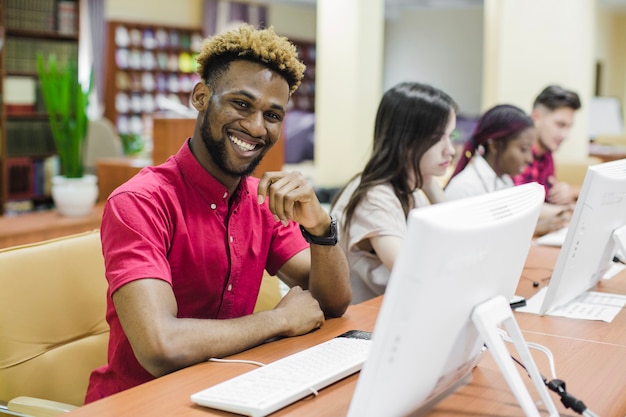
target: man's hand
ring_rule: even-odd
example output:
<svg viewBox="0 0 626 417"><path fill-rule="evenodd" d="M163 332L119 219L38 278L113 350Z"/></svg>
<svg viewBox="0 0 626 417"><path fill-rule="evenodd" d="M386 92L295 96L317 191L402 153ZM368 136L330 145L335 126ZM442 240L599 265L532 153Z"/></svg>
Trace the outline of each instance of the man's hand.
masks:
<svg viewBox="0 0 626 417"><path fill-rule="evenodd" d="M287 321L289 330L283 336L296 336L308 333L310 331L321 327L324 323L324 315L317 300L313 297L309 291L305 290L298 286L289 289L291 290L285 295L274 309L276 313L284 313Z"/></svg>
<svg viewBox="0 0 626 417"><path fill-rule="evenodd" d="M535 236L538 237L562 228L568 225L571 219L574 207L573 205L555 205L547 203L544 203L535 229Z"/></svg>
<svg viewBox="0 0 626 417"><path fill-rule="evenodd" d="M327 235L330 229L330 217L321 205L315 193L314 189L300 172L266 172L260 180L258 188L258 200L261 205L267 198L269 207L276 219L286 225L289 220L293 220L307 229L312 235L321 236Z"/></svg>
<svg viewBox="0 0 626 417"><path fill-rule="evenodd" d="M574 194L571 189L568 183L564 182L559 182L553 177L549 177L548 180L551 186L548 193L547 198L547 202L553 204L560 205L571 204L574 200Z"/></svg>
<svg viewBox="0 0 626 417"><path fill-rule="evenodd" d="M323 245L311 244L309 248L298 253L285 262L278 272L278 277L293 288L272 312L280 314L283 308L288 308L290 322L293 321L297 326L291 329L295 332L306 332L320 326L323 322L319 317L339 317L345 312L351 300L350 273L346 256L339 245ZM331 217L321 205L312 187L300 172L266 172L261 178L258 188L258 203L263 204L267 199L268 207L276 219L286 225L291 221L298 223L312 236L329 236L331 231ZM302 308L299 302L310 303L309 297L319 303L316 307L320 311L312 314L311 306L305 307L302 312L296 310ZM305 296L294 292L296 286L307 289ZM292 301L289 296L297 299Z"/></svg>

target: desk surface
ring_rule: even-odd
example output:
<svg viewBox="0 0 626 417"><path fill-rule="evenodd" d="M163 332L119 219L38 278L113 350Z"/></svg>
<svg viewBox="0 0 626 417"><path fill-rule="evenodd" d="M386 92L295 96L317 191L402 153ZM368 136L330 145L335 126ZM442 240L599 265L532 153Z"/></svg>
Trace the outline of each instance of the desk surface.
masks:
<svg viewBox="0 0 626 417"><path fill-rule="evenodd" d="M626 146L622 145L607 145L594 143L590 143L589 148L589 155L600 159L605 162L622 159L626 158Z"/></svg>
<svg viewBox="0 0 626 417"><path fill-rule="evenodd" d="M568 391L586 403L591 410L604 417L626 416L626 378L622 375L626 365L626 319L622 311L612 324L589 321L516 313L516 317L527 341L543 344L551 350L555 357L557 376L566 382ZM231 414L195 405L189 398L191 394L250 369L249 365L212 363L207 362L190 367L80 408L70 413L71 417L132 415L137 416L167 415L204 417L211 416L235 416ZM493 359L487 353L473 372L471 381L440 402L428 415L433 416L474 416L478 415L503 416L524 416ZM329 339L349 329L373 330L382 297L350 307L344 317L328 320L322 329L307 335L271 342L232 357L269 362ZM359 375L355 374L321 391L319 397L302 400L276 412L271 416L332 417L345 416ZM559 249L533 246L517 291L526 297L537 291L531 283L541 275L549 276ZM626 293L626 271L606 284L612 292ZM550 376L544 355L532 353L539 367L546 376ZM553 394L553 399L562 415L575 416L574 412L565 409ZM530 379L524 378L530 388Z"/></svg>
<svg viewBox="0 0 626 417"><path fill-rule="evenodd" d="M527 332L556 335L574 339L592 340L597 342L615 344L626 347L626 314L620 312L611 323L587 320L575 320L562 317L553 317L547 316L541 317L528 313L516 313L516 319L520 327ZM517 293L528 298L533 295L542 287L547 285L559 253L559 248L544 246L537 246L532 248L527 259L524 271L519 283ZM602 292L608 292L626 295L626 272L622 272L610 280L602 280L594 290ZM532 285L534 281L540 282L540 286L536 289Z"/></svg>

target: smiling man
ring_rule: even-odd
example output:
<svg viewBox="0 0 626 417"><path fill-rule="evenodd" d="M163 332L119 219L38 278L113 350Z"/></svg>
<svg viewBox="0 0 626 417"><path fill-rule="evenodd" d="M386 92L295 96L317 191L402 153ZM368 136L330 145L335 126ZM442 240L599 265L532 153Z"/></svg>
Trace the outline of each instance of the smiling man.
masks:
<svg viewBox="0 0 626 417"><path fill-rule="evenodd" d="M210 358L231 355L262 343L272 338L302 335L323 325L325 318L341 316L352 301L347 261L337 242L335 222L319 203L312 187L300 173L274 172L264 174L260 180L248 176L278 139L290 97L300 83L304 70L293 45L270 29L258 30L245 24L238 29L207 39L198 58L198 72L202 80L193 89L191 103L199 111L193 135L175 155L160 166L146 168L111 194L106 203L101 226L102 243L108 283L107 318L111 329L107 364L92 373L86 399L90 402ZM291 288L274 310L253 313L264 270L277 275Z"/></svg>

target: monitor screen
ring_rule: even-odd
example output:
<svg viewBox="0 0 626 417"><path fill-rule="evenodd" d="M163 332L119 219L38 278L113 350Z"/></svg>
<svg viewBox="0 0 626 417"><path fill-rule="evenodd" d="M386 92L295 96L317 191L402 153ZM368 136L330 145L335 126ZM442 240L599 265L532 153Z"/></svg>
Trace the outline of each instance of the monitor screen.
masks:
<svg viewBox="0 0 626 417"><path fill-rule="evenodd" d="M596 285L610 266L617 250L615 231L626 224L626 159L623 159L590 166L587 170L573 214L539 313L546 314L552 309L566 304L587 290Z"/></svg>
<svg viewBox="0 0 626 417"><path fill-rule="evenodd" d="M389 416L404 416L428 408L452 388L463 382L483 352L483 341L470 318L474 307L499 294L509 299L514 295L530 246L534 230L545 195L542 186L532 183L500 191L413 210L409 214L406 240L393 268L373 333L373 343L368 357L361 371L348 413L348 417Z"/></svg>

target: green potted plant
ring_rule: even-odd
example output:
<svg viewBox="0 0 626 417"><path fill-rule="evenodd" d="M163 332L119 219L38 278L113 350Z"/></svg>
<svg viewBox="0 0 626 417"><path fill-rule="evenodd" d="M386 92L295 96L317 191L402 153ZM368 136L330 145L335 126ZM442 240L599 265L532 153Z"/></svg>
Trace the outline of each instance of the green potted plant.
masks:
<svg viewBox="0 0 626 417"><path fill-rule="evenodd" d="M91 92L91 80L86 91L79 81L77 65L75 60L71 60L64 66L59 65L54 54L49 55L46 62L40 52L37 59L39 77L43 99L48 115L57 153L60 160L61 175L52 178L52 195L55 205L61 214L72 216L84 215L90 212L97 200L97 178L93 175L84 175L84 151L87 135L89 121L87 115L88 100Z"/></svg>
<svg viewBox="0 0 626 417"><path fill-rule="evenodd" d="M144 141L141 135L136 133L124 133L119 135L122 141L124 155L129 156L136 156L140 154L144 147Z"/></svg>

